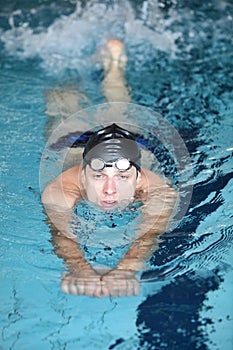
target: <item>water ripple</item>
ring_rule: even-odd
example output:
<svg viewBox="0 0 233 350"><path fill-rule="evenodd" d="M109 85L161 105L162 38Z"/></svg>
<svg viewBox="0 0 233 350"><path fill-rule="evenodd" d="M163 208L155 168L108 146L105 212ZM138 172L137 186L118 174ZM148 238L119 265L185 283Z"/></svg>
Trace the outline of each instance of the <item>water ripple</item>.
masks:
<svg viewBox="0 0 233 350"><path fill-rule="evenodd" d="M198 271L201 273L212 270L218 266L225 269L230 268L229 259L232 253L233 233L233 226L223 228L218 232L204 234L186 246L186 250L181 254L177 256L166 264L164 264L153 271L146 272L143 276L144 281L151 282L161 280L171 279L184 274L194 271Z"/></svg>

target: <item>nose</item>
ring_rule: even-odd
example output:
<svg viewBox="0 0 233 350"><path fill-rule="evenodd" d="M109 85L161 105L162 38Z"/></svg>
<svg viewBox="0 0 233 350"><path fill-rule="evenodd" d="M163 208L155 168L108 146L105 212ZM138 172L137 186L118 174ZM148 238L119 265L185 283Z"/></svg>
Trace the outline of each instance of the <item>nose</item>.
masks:
<svg viewBox="0 0 233 350"><path fill-rule="evenodd" d="M105 194L110 195L115 194L117 191L115 180L112 178L108 178L105 183L104 186L103 190Z"/></svg>

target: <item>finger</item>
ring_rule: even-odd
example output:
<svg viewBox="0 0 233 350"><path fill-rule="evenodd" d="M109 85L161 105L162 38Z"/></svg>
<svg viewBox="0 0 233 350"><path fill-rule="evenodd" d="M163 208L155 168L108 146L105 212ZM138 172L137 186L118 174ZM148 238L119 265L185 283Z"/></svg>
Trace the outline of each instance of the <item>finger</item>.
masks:
<svg viewBox="0 0 233 350"><path fill-rule="evenodd" d="M75 281L71 281L70 280L69 287L70 294L77 295L79 294L79 290L77 285L74 283L77 281L73 282Z"/></svg>
<svg viewBox="0 0 233 350"><path fill-rule="evenodd" d="M101 292L104 297L110 296L110 294L109 289L105 286L102 285L101 288Z"/></svg>
<svg viewBox="0 0 233 350"><path fill-rule="evenodd" d="M128 296L132 296L135 295L135 282L132 278L129 282L128 291Z"/></svg>
<svg viewBox="0 0 233 350"><path fill-rule="evenodd" d="M107 293L108 293L109 296L113 297L118 296L117 293L117 289L115 285L115 283L109 283L104 287L105 289L103 290ZM107 292L106 290L107 288Z"/></svg>
<svg viewBox="0 0 233 350"><path fill-rule="evenodd" d="M66 279L62 281L61 286L62 291L67 294L75 294L75 295L77 294L77 290L69 280Z"/></svg>
<svg viewBox="0 0 233 350"><path fill-rule="evenodd" d="M129 284L127 280L125 280L123 285L122 282L120 286L119 285L119 290L118 294L120 297L127 296L129 291Z"/></svg>
<svg viewBox="0 0 233 350"><path fill-rule="evenodd" d="M101 286L97 286L99 287L96 287L93 293L93 296L99 298L101 298L102 295Z"/></svg>
<svg viewBox="0 0 233 350"><path fill-rule="evenodd" d="M116 283L111 289L111 296L118 297L122 297L127 295L127 289L125 287L125 282L124 285L121 283Z"/></svg>
<svg viewBox="0 0 233 350"><path fill-rule="evenodd" d="M134 295L138 295L140 292L140 285L138 281L136 280L135 279L133 288L134 292Z"/></svg>
<svg viewBox="0 0 233 350"><path fill-rule="evenodd" d="M67 281L62 281L61 283L61 287L62 291L66 294L69 294L69 289L68 288Z"/></svg>
<svg viewBox="0 0 233 350"><path fill-rule="evenodd" d="M76 294L80 295L84 295L85 293L85 281L80 280L76 280L74 284L75 288L76 286L77 292Z"/></svg>
<svg viewBox="0 0 233 350"><path fill-rule="evenodd" d="M70 290L69 286L70 278L71 278L69 273L64 273L63 276L61 283L61 288L64 293L69 294L70 294Z"/></svg>

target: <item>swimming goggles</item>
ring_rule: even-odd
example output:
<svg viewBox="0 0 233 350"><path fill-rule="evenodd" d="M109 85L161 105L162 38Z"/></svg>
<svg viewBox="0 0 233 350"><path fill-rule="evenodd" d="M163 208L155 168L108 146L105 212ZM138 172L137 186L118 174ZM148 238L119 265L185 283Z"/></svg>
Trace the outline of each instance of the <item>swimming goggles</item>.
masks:
<svg viewBox="0 0 233 350"><path fill-rule="evenodd" d="M117 170L121 171L125 171L129 170L134 163L125 158L121 158L114 162L106 162L102 159L98 158L95 158L90 160L89 164L92 170L97 171L101 171L106 167L110 167L114 166Z"/></svg>

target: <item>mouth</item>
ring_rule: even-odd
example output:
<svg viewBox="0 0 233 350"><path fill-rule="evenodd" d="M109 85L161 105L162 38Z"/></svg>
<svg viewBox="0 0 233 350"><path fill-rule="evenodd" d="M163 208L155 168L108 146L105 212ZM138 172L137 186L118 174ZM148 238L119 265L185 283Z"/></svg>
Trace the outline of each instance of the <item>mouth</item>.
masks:
<svg viewBox="0 0 233 350"><path fill-rule="evenodd" d="M101 201L101 206L107 208L111 208L116 206L118 202L116 201L111 200L107 200L105 201Z"/></svg>

